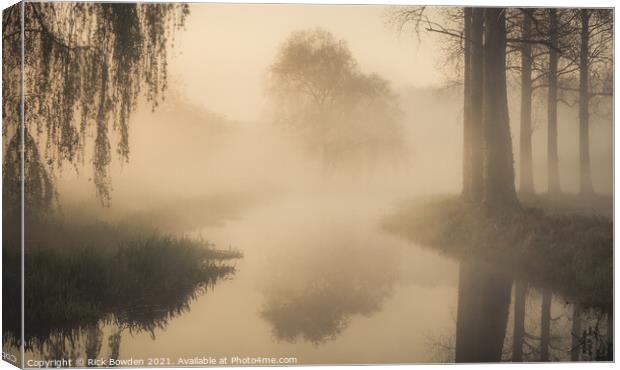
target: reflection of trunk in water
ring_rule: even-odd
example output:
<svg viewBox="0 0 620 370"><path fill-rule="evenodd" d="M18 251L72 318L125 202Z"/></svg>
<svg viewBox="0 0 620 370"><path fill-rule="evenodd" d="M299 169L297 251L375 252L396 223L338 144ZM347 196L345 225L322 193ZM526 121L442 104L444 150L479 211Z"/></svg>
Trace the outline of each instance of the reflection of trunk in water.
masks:
<svg viewBox="0 0 620 370"><path fill-rule="evenodd" d="M109 336L108 341L109 348L110 354L109 358L112 360L117 360L119 356L120 348L121 334L121 330L119 327L114 333Z"/></svg>
<svg viewBox="0 0 620 370"><path fill-rule="evenodd" d="M103 334L97 322L88 326L86 330L86 338L85 345L86 359L98 359L102 344L102 338Z"/></svg>
<svg viewBox="0 0 620 370"><path fill-rule="evenodd" d="M582 346L581 342L582 336L581 313L581 305L578 303L574 303L573 306L572 324L571 335L571 361L579 361L579 356Z"/></svg>
<svg viewBox="0 0 620 370"><path fill-rule="evenodd" d="M552 293L550 289L546 288L543 291L541 311L541 330L540 353L540 361L549 361L550 332L551 316L551 305Z"/></svg>
<svg viewBox="0 0 620 370"><path fill-rule="evenodd" d="M527 283L520 280L515 282L515 292L514 315L513 344L512 362L523 362L523 345L525 333L525 316L526 308L525 308L527 288Z"/></svg>
<svg viewBox="0 0 620 370"><path fill-rule="evenodd" d="M512 278L503 271L490 270L487 265L472 261L462 261L460 265L457 321L456 336L456 347L455 362L496 362L501 360L502 351L506 330L511 294Z"/></svg>

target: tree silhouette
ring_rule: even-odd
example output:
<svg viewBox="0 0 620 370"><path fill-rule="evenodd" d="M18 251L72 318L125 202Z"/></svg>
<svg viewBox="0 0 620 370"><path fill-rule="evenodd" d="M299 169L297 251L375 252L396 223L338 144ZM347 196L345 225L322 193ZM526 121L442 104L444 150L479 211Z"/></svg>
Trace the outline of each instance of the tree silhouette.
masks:
<svg viewBox="0 0 620 370"><path fill-rule="evenodd" d="M375 74L365 74L361 72L345 41L336 39L332 34L323 29L295 31L283 45L270 69L270 92L275 102L275 122L301 132L309 150L320 153L325 170L345 161L361 163L367 162L369 158L376 160L383 156L398 161L405 149L402 137L401 114L396 98L387 81Z"/></svg>
<svg viewBox="0 0 620 370"><path fill-rule="evenodd" d="M612 62L613 36L613 12L609 9L574 9L572 13L572 22L567 25L570 31L570 42L565 53L565 57L573 68L577 69L577 73L569 74L560 88L566 91L576 92L579 110L579 157L580 179L580 193L584 195L590 195L594 192L591 175L589 132L590 122L590 108L591 100L598 97L609 98L613 96L612 78L613 72Z"/></svg>

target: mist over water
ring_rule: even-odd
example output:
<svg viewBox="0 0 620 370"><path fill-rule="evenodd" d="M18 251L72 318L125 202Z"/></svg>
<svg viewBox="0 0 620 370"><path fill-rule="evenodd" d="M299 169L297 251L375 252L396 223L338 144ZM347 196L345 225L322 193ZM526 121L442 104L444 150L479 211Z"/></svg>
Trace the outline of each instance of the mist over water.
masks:
<svg viewBox="0 0 620 370"><path fill-rule="evenodd" d="M86 218L209 241L220 249L241 251L244 257L234 260L235 273L209 285L153 330L131 330L110 319L96 321L94 330L77 333L78 345L51 341L26 353L28 358L44 359L54 351L72 357L103 337L95 357L141 358L170 357L175 364L178 358L201 356L297 357L300 364L391 363L454 361L459 297L483 298L495 292L483 283L494 279L496 266L474 267L479 275L464 277L463 261L445 255L387 230L383 221L412 199L431 199L460 193L462 180L463 104L462 86L447 87L445 76L434 67L443 54L435 38L419 42L414 35L400 35L387 24L385 7L193 4L185 31L180 33L171 52L170 79L165 99L154 111L143 101L131 117L129 162L124 163L114 156L110 169L113 190L110 207L102 207L94 191L90 163L66 168L56 177L61 213L68 220ZM364 143L344 148L338 159L326 165L324 157L294 128L277 124L273 114L275 102L268 89L269 69L286 39L296 30L323 28L347 43L363 74L377 74L387 81L399 107L398 155L394 155L395 141L356 151ZM600 195L612 193L613 126L610 117L593 115L590 133L593 188ZM577 108L559 106L559 158L562 189L571 194L579 189ZM551 305L552 327L555 359L564 359L570 354L573 305L554 292ZM546 144L544 99L534 100L533 166L536 191L546 192ZM529 286L525 325L532 333L540 331L541 286ZM515 162L518 169L519 90L509 89L510 120ZM504 310L510 324L500 339L511 338L514 315L513 279L501 293L507 297ZM465 278L480 282L480 291L469 291L461 285ZM368 107L362 115L384 114ZM383 133L382 120L370 128ZM594 316L583 319L588 325L597 320ZM510 341L499 343L509 353Z"/></svg>
<svg viewBox="0 0 620 370"><path fill-rule="evenodd" d="M189 311L155 333L155 340L148 333L122 334L120 357L193 357L199 354L214 356L296 357L303 363L390 363L453 361L460 263L391 235L381 228L381 219L395 211L402 200L459 192L459 169L458 91L412 88L401 95L411 159L407 164L373 163L366 168L347 165L326 174L319 159L307 154L293 136L267 121L237 122L174 95L155 113L144 110L137 113L131 134L133 144L130 162L114 170L114 196L111 208L100 208L83 175L75 180L63 175L61 197L67 213L86 204L96 216L108 221L140 222L162 230L203 237L221 248L238 248L245 256L235 264L238 271L231 280L218 283L212 290L192 303ZM527 323L533 332L539 330L540 293L533 289L529 294ZM609 180L605 166L593 168L596 188L603 189ZM554 298L553 316L570 316L570 309L560 297ZM570 322L557 321L553 330L564 338L570 338ZM593 137L607 130L604 124L593 127ZM539 165L536 178L543 178L544 165ZM103 326L103 333L115 333L115 327ZM570 339L556 344L570 348Z"/></svg>

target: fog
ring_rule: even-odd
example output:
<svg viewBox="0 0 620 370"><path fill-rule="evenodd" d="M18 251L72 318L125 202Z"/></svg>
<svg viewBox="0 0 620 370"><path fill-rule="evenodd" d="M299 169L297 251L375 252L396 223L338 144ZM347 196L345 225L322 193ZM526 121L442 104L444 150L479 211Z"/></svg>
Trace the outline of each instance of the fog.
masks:
<svg viewBox="0 0 620 370"><path fill-rule="evenodd" d="M104 212L130 207L154 206L162 202L166 203L218 194L243 194L255 201L286 192L301 194L340 190L364 192L377 192L394 198L434 194L457 193L461 188L462 98L459 88L425 87L410 86L397 91L404 116L403 122L408 158L402 163L380 163L364 173L353 165L325 174L318 157L305 154L296 138L269 121L269 117L259 116L252 121L236 121L229 113L212 110L208 102L200 105L181 93L172 85L165 102L154 112L145 104L133 115L130 132L131 153L129 163L113 162L111 169L113 196L110 210L100 206L92 185L88 162L77 173L67 166L58 177L61 203L89 203ZM594 115L591 127L591 150L593 181L596 192L610 193L612 189L613 128L608 117ZM578 186L578 149L576 109L559 105L559 153L562 190L576 193ZM537 191L546 191L546 130L544 105L540 104L534 114L535 130L533 134L534 178ZM511 124L516 174L518 179L519 137L518 112L511 112ZM512 92L512 107L518 106L518 92Z"/></svg>
<svg viewBox="0 0 620 370"><path fill-rule="evenodd" d="M346 40L353 54L364 70L377 73L392 81L397 86L433 86L441 83L441 73L434 68L439 57L437 45L415 43L416 36L411 34L400 34L389 26L388 7L374 6L269 5L201 4L192 7L192 14L187 23L187 30L179 34L176 43L178 52L170 63L171 73L181 77L188 97L199 104L205 104L216 111L224 112L234 119L253 121L260 115L266 103L264 95L264 82L266 68L273 63L277 50L293 31L320 27L331 32L339 38Z"/></svg>
<svg viewBox="0 0 620 370"><path fill-rule="evenodd" d="M284 191L323 191L326 185L369 189L391 193L402 192L404 196L433 193L456 193L461 187L462 100L461 87L448 87L449 78L440 62L444 57L440 38L433 36L418 37L412 32L399 32L388 20L389 7L365 6L194 4L184 30L177 33L170 54L170 85L164 104L153 112L147 104L142 104L130 120L130 162L123 164L114 159L111 171L113 188L112 209L138 203L153 206L158 202L222 193L260 194L266 196ZM270 112L272 102L267 92L268 69L286 39L293 31L318 28L328 30L338 39L345 40L363 72L379 74L390 83L404 113L402 123L408 151L406 161L397 165L383 163L365 174L342 166L329 174L324 173L318 160L301 152L300 143L274 124ZM578 182L577 109L559 104L559 147L560 169L563 191L576 192ZM609 114L594 117L591 127L591 150L594 188L601 193L611 193L612 127ZM541 94L534 103L534 122L533 147L536 190L546 190L546 105ZM68 168L59 176L62 201L97 202L94 191L87 184L90 170L87 160L78 177ZM515 171L518 177L519 97L518 87L509 90Z"/></svg>
<svg viewBox="0 0 620 370"><path fill-rule="evenodd" d="M398 31L389 20L389 7L365 6L192 4L185 29L177 32L169 54L169 78L164 100L155 108L142 99L129 121L129 161L125 163L115 150L119 132L111 133L112 161L109 170L112 188L110 205L102 205L93 185L92 143L85 146L85 162L66 166L55 175L61 213L69 219L85 217L209 241L219 248L242 251L244 257L235 262L236 275L207 286L205 296L192 297L156 331L125 331L121 341L121 356L195 356L209 350L208 356L298 356L303 363L336 363L425 362L450 359L444 347L454 346L457 299L464 290L459 284L459 260L422 248L422 243L386 231L384 219L412 201L461 193L463 158L463 87L451 83L459 73L445 64L444 39L434 36L418 37L412 30ZM351 74L356 83L334 98L343 102L307 110L315 96L303 97L273 76L299 61L285 63L282 50L300 40L328 44L332 34L335 55L346 45L356 63ZM610 110L603 103L600 110L592 109L590 133L593 186L598 195L612 194L613 128ZM558 135L561 184L564 193L579 192L578 108L559 103ZM534 97L533 169L536 192L547 192L546 100L543 93ZM519 86L508 86L510 125L517 185L519 162ZM106 335L126 330L119 325L102 321L101 328ZM554 326L564 341L571 335L566 321ZM554 295L553 313L570 310ZM531 298L540 307L539 286L532 285ZM333 76L318 76L319 85L334 80ZM466 293L475 299L493 289ZM509 296L506 305L514 316L514 305ZM493 271L476 279L492 280Z"/></svg>

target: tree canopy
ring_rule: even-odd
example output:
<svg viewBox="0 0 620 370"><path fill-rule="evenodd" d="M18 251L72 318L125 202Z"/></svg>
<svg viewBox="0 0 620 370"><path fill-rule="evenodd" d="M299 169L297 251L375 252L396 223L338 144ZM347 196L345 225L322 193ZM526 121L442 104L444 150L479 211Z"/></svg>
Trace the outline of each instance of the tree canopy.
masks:
<svg viewBox="0 0 620 370"><path fill-rule="evenodd" d="M321 29L296 31L286 40L270 69L270 91L275 100L275 123L302 131L309 150L322 153L324 166L330 167L348 160L356 160L385 155L395 158L401 155L405 145L402 136L401 114L396 96L392 91L387 81L375 74L366 74L361 72L345 41L336 39L331 33Z"/></svg>

